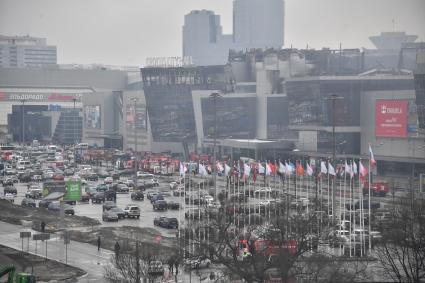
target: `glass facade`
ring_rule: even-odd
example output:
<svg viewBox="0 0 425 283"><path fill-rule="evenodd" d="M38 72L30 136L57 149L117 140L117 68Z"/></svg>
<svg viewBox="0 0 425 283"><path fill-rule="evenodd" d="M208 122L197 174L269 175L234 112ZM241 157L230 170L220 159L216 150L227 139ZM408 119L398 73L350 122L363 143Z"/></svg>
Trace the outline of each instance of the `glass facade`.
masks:
<svg viewBox="0 0 425 283"><path fill-rule="evenodd" d="M217 130L217 138L254 138L256 131L256 97L221 97L216 100ZM203 126L204 136L208 138L214 138L214 130L215 126L214 121L215 116L214 109L214 100L207 98L202 98L201 103L203 119Z"/></svg>

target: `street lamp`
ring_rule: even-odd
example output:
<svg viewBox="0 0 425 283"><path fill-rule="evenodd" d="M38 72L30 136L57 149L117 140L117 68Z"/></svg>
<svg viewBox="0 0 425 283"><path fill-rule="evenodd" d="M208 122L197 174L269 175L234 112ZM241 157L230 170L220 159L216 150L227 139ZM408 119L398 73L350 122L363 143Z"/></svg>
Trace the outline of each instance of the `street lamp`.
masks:
<svg viewBox="0 0 425 283"><path fill-rule="evenodd" d="M216 163L216 152L217 132L217 99L222 97L219 92L214 92L209 95L209 98L213 100L214 106L214 133L213 152L213 165L211 169L212 169L214 185L215 197L215 198L217 202L217 184L216 180L217 176Z"/></svg>
<svg viewBox="0 0 425 283"><path fill-rule="evenodd" d="M136 128L137 114L136 109L137 103L139 99L136 97L135 97L131 99L134 103L134 114L133 118L134 136L134 144L135 142L134 151L135 151L134 162L135 177L134 182L134 188L137 189L137 171L138 167L137 150L137 135Z"/></svg>
<svg viewBox="0 0 425 283"><path fill-rule="evenodd" d="M24 146L25 138L25 115L24 108L26 100L24 99L22 99L21 101L22 105L22 109L21 107L22 113L22 136L21 134L22 142L22 146Z"/></svg>
<svg viewBox="0 0 425 283"><path fill-rule="evenodd" d="M336 124L335 109L336 100L340 100L344 98L335 94L332 94L325 98L325 99L332 102L332 161L334 164L334 166L336 166L335 161L336 163L336 141L335 128ZM335 214L334 207L332 207L332 223L335 224ZM335 202L335 193L333 188L332 190L332 204L336 203Z"/></svg>

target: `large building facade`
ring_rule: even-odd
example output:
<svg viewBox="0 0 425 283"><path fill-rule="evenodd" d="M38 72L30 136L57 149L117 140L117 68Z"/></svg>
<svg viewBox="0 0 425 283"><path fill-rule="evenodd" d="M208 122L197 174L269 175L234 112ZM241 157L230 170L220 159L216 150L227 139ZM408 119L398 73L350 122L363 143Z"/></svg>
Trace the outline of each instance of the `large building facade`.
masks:
<svg viewBox="0 0 425 283"><path fill-rule="evenodd" d="M56 46L47 45L46 39L26 36L0 36L0 67L5 68L19 68L51 66L55 66L57 63L57 51Z"/></svg>

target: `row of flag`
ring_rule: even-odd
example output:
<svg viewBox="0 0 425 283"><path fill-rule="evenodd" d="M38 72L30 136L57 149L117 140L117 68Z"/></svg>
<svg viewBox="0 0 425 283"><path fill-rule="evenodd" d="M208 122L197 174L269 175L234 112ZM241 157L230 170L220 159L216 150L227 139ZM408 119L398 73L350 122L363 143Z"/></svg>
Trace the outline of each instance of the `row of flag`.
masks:
<svg viewBox="0 0 425 283"><path fill-rule="evenodd" d="M286 161L283 163L280 161L266 162L264 164L260 162L245 163L241 166L239 162L234 163L233 167L231 167L226 163L216 162L216 171L222 173L226 176L235 175L239 175L242 177L249 178L252 174L255 180L257 174L261 174L268 176L279 174L282 175L288 175L295 174L299 176L314 176L314 170L312 165L307 161L304 168L301 161L297 162L294 164L290 161ZM361 178L366 178L369 169L365 168L360 160L359 163L359 167L354 160L348 164L346 159L344 164L337 165L335 169L331 162L320 161L320 171L317 172L319 177L322 175L343 176L349 176L352 178L359 173ZM198 171L201 176L207 176L211 171L211 165L198 164ZM182 177L188 172L187 166L181 162L179 172ZM369 146L370 160L371 166L376 166L376 162L370 145Z"/></svg>

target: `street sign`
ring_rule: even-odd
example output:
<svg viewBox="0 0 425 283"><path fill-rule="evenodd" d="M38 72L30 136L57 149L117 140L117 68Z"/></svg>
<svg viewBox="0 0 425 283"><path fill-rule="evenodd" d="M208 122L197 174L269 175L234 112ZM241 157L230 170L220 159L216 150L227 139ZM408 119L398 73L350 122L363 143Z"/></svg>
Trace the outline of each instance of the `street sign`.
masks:
<svg viewBox="0 0 425 283"><path fill-rule="evenodd" d="M20 232L20 238L30 238L31 236L31 232Z"/></svg>
<svg viewBox="0 0 425 283"><path fill-rule="evenodd" d="M50 234L48 233L40 233L38 234L34 234L33 236L33 240L49 240L50 238Z"/></svg>
<svg viewBox="0 0 425 283"><path fill-rule="evenodd" d="M65 200L74 201L81 201L81 181L79 180L73 179L69 179L66 185L66 191Z"/></svg>

